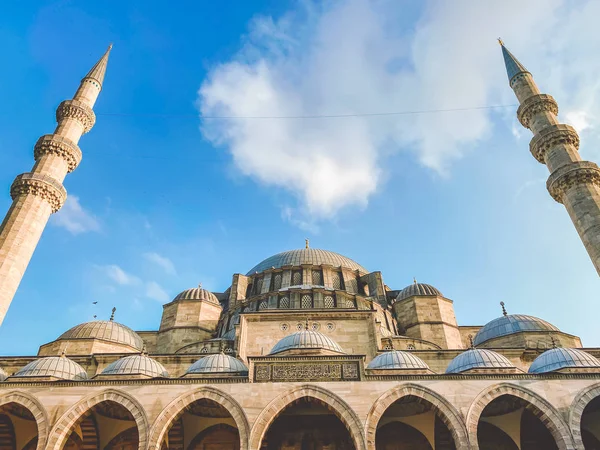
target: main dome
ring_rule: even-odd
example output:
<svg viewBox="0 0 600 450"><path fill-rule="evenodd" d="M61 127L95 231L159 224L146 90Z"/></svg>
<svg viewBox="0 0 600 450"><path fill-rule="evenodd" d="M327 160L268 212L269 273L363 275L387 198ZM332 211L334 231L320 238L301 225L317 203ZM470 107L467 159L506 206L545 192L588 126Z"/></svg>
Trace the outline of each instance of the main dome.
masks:
<svg viewBox="0 0 600 450"><path fill-rule="evenodd" d="M473 341L475 346L479 345L491 339L516 333L530 331L544 331L559 332L560 330L553 325L543 320L533 316L513 314L514 315L505 315L493 320L485 325L476 335Z"/></svg>
<svg viewBox="0 0 600 450"><path fill-rule="evenodd" d="M112 342L127 345L141 351L144 344L142 338L131 329L117 322L110 320L106 321L102 320L97 320L84 323L76 326L63 333L58 339L61 340L84 339L98 339Z"/></svg>
<svg viewBox="0 0 600 450"><path fill-rule="evenodd" d="M280 268L284 266L299 266L305 264L319 265L326 264L335 267L341 266L353 270L357 270L362 273L369 273L366 269L351 259L337 253L325 250L308 248L286 251L272 256L264 260L252 268L247 274L249 276L257 272L261 272L271 268Z"/></svg>

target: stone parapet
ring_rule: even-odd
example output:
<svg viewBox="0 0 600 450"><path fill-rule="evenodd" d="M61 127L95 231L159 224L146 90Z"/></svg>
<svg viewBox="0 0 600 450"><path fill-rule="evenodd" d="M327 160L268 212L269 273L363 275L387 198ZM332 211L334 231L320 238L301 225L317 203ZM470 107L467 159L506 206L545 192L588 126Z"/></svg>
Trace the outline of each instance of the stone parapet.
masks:
<svg viewBox="0 0 600 450"><path fill-rule="evenodd" d="M557 202L562 203L565 192L574 186L584 184L595 184L600 187L600 169L595 163L587 161L579 161L559 168L550 175L547 182L547 188L549 193Z"/></svg>
<svg viewBox="0 0 600 450"><path fill-rule="evenodd" d="M56 120L60 123L63 119L68 118L76 120L82 124L85 133L89 132L96 122L95 114L91 108L83 102L76 100L65 100L58 106L56 113Z"/></svg>
<svg viewBox="0 0 600 450"><path fill-rule="evenodd" d="M529 129L533 116L541 112L548 111L556 115L558 114L558 105L552 96L545 94L540 94L529 97L521 103L517 111L517 116L522 126Z"/></svg>
<svg viewBox="0 0 600 450"><path fill-rule="evenodd" d="M57 212L62 206L67 197L67 193L64 187L54 179L50 177L33 173L25 173L16 177L10 189L11 198L15 200L18 196L32 194L30 195L40 196L50 204L52 208L52 212Z"/></svg>
<svg viewBox="0 0 600 450"><path fill-rule="evenodd" d="M555 124L544 129L539 133L534 136L530 142L530 150L535 159L545 165L545 155L549 149L557 145L571 145L578 149L580 141L579 136L574 128L568 125L562 124Z"/></svg>
<svg viewBox="0 0 600 450"><path fill-rule="evenodd" d="M34 147L34 157L37 162L43 155L52 154L60 157L67 161L68 171L71 172L78 166L82 158L82 153L77 144L67 138L53 134L49 134L40 137Z"/></svg>

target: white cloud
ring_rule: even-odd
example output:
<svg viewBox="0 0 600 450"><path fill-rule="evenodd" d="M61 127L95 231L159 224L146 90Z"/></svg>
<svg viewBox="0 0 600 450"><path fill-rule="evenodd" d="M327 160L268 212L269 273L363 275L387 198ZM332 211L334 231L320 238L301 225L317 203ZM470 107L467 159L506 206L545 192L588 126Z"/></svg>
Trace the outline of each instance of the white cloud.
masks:
<svg viewBox="0 0 600 450"><path fill-rule="evenodd" d="M573 4L563 0L436 1L425 3L417 22L401 28L407 5L399 1L340 0L323 3L301 2L302 7L279 18L259 17L253 21L241 51L231 60L213 68L199 90L199 109L204 116L295 116L431 110L516 103L508 87L497 39L499 35L528 68L537 68L539 86L559 99L564 110L582 111L585 126L591 126L592 109L598 109L600 60L590 57L600 50L600 33L596 32L595 18L600 15L600 2L584 1ZM491 110L480 109L468 111L390 116L317 119L268 119L203 120L203 133L209 140L228 149L238 170L262 184L288 190L298 198L299 208L284 207L284 217L300 212L299 224L332 217L345 206L364 207L381 184L385 170L384 160L389 153L403 149L414 152L420 163L445 176L452 162L492 135Z"/></svg>
<svg viewBox="0 0 600 450"><path fill-rule="evenodd" d="M137 277L124 271L122 268L117 265L107 265L98 267L113 281L120 285L136 285L140 284L141 280Z"/></svg>
<svg viewBox="0 0 600 450"><path fill-rule="evenodd" d="M153 281L151 281L146 284L146 296L150 298L158 301L165 302L170 300L170 298L166 291L157 283Z"/></svg>
<svg viewBox="0 0 600 450"><path fill-rule="evenodd" d="M97 232L100 231L100 225L97 219L89 212L84 209L81 205L78 197L74 195L69 195L66 200L63 206L52 218L52 223L57 226L65 228L66 230L75 235L82 233L93 231Z"/></svg>
<svg viewBox="0 0 600 450"><path fill-rule="evenodd" d="M164 270L167 274L174 275L176 274L176 270L174 264L169 258L162 256L155 252L146 252L143 256L149 261L155 264Z"/></svg>

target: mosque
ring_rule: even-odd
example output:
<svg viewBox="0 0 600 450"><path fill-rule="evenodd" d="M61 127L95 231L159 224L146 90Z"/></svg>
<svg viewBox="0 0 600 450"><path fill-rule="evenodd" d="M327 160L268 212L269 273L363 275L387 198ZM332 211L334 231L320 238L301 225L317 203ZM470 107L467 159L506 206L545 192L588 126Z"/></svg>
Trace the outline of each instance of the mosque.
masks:
<svg viewBox="0 0 600 450"><path fill-rule="evenodd" d="M497 317L482 317L483 326L458 325L451 300L437 287L415 281L411 286L388 287L381 272L334 252L310 247L308 241L303 248L278 253L232 276L231 285L222 292L210 292L200 286L184 290L165 305L158 330L135 331L118 322L113 313L109 320L96 320L56 331L56 339L40 346L37 356L0 357L0 450L66 449L141 450L475 450L600 449L600 348L583 348L580 338L541 319L501 307ZM49 217L62 206L67 194L61 182L81 162L80 137L95 125L94 104L103 86L110 48L83 79L73 99L60 103L55 133L40 137L34 148L35 165L32 171L18 176L10 189L13 203L0 229L0 320L3 319ZM521 123L535 134L529 147L535 158L549 167L548 190L554 199L564 204L596 268L600 268L600 171L595 164L580 160L576 130L557 122L558 105L551 96L540 93L529 71L501 44L509 81L521 104L517 113Z"/></svg>

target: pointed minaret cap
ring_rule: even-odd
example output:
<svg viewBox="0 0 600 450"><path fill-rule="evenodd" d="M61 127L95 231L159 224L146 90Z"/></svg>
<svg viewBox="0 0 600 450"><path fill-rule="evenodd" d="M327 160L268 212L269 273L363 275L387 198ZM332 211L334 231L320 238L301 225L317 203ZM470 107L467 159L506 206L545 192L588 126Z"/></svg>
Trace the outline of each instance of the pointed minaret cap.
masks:
<svg viewBox="0 0 600 450"><path fill-rule="evenodd" d="M113 46L111 43L105 53L82 80L82 81L89 78L95 80L100 86L101 90L104 79L108 60L110 52Z"/></svg>
<svg viewBox="0 0 600 450"><path fill-rule="evenodd" d="M515 76L521 73L530 73L516 58L505 46L503 41L498 37L498 41L502 49L502 52L509 81L509 85Z"/></svg>

